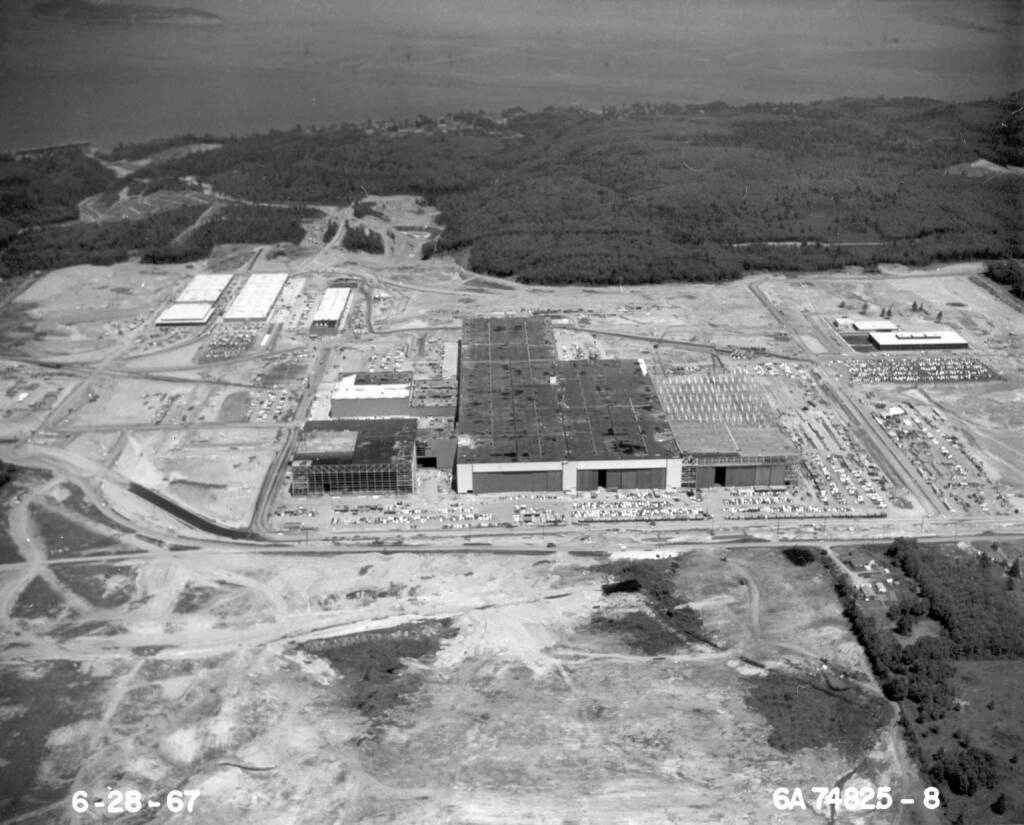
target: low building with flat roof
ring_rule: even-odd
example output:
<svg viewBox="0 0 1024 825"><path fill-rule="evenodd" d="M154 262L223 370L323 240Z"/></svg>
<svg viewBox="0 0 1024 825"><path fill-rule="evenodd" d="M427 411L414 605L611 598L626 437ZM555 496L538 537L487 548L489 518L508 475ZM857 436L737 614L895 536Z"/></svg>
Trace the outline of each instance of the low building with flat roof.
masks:
<svg viewBox="0 0 1024 825"><path fill-rule="evenodd" d="M896 331L898 328L896 324L889 320L883 319L874 319L870 320L855 320L852 324L853 330L864 332L870 332L875 331L879 332L892 331Z"/></svg>
<svg viewBox="0 0 1024 825"><path fill-rule="evenodd" d="M951 330L908 331L904 330L895 332L871 332L869 337L873 345L879 350L900 351L939 349L968 349L968 343L962 336Z"/></svg>
<svg viewBox="0 0 1024 825"><path fill-rule="evenodd" d="M251 273L246 283L223 315L225 320L263 320L268 317L288 277L288 273Z"/></svg>
<svg viewBox="0 0 1024 825"><path fill-rule="evenodd" d="M365 372L345 375L338 382L331 394L330 418L432 417L451 417L455 415L457 393L455 382L439 379L414 379L411 372Z"/></svg>
<svg viewBox="0 0 1024 825"><path fill-rule="evenodd" d="M233 274L200 273L194 276L178 296L177 303L216 303L228 286L233 278Z"/></svg>
<svg viewBox="0 0 1024 825"><path fill-rule="evenodd" d="M342 320L347 307L351 292L351 288L341 287L333 287L327 289L313 315L310 326L310 333L315 335L320 334L332 334L338 332L343 326Z"/></svg>
<svg viewBox="0 0 1024 825"><path fill-rule="evenodd" d="M214 308L214 303L184 303L178 302L167 307L158 317L155 323L159 326L182 325L203 325L207 323L213 314Z"/></svg>

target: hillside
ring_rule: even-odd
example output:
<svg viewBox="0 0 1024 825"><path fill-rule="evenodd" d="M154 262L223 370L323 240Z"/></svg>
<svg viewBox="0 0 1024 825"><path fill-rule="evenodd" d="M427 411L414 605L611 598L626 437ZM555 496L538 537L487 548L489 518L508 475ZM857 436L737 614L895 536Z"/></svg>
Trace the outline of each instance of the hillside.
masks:
<svg viewBox="0 0 1024 825"><path fill-rule="evenodd" d="M223 141L200 154L173 151L196 140L191 136L117 148L117 156L138 159L135 176L115 182L102 164L74 153L32 160L0 159L0 246L11 244L0 260L0 272L16 275L52 260L72 260L86 246L94 263L124 255L128 249L157 248L169 240L73 227L60 233L16 235L21 228L72 218L80 199L103 192L114 201L123 187L144 192L209 185L218 193L264 207L231 213L232 227L220 220L186 247L159 250L154 259L183 261L204 257L213 243L294 240L294 214L266 215L267 207L354 203L366 193L417 195L440 210L444 231L429 252L456 253L475 271L537 283L612 284L728 280L752 270L815 270L890 262L921 264L955 259L1019 259L1024 220L1024 177L1014 174L973 174L980 169L1024 166L1024 92L1003 99L954 104L922 99L846 99L802 105L789 104L617 107L598 112L576 109L510 110L498 115L461 113L444 118L268 133Z"/></svg>
<svg viewBox="0 0 1024 825"><path fill-rule="evenodd" d="M888 261L912 263L963 258L997 258L1019 256L1024 181L1018 176L973 177L947 173L950 167L983 159L1006 165L1024 164L1019 96L956 105L929 100L841 100L800 105L631 106L598 112L550 109L533 114L515 110L496 117L461 113L437 123L421 116L415 123L270 133L226 142L220 149L152 166L142 174L159 177L195 175L226 194L261 202L352 202L363 192L419 194L442 210L445 229L437 248L442 251L468 250L469 266L478 271L541 283L631 283L735 278L750 269L811 269Z"/></svg>

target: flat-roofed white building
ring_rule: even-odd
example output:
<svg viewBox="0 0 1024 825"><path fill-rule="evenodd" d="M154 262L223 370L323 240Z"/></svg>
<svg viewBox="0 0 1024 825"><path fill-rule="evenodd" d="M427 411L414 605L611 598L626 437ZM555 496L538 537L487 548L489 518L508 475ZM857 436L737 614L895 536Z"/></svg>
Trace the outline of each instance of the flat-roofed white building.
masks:
<svg viewBox="0 0 1024 825"><path fill-rule="evenodd" d="M332 394L332 399L357 400L382 399L393 398L409 398L411 384L409 380L384 383L364 383L359 381L360 376L355 373L341 377Z"/></svg>
<svg viewBox="0 0 1024 825"><path fill-rule="evenodd" d="M233 278L233 274L198 274L194 276L178 296L176 303L216 303Z"/></svg>
<svg viewBox="0 0 1024 825"><path fill-rule="evenodd" d="M246 283L224 314L224 320L263 320L269 315L288 277L288 273L251 273Z"/></svg>
<svg viewBox="0 0 1024 825"><path fill-rule="evenodd" d="M957 333L951 330L931 330L925 331L871 332L869 338L877 349L897 351L902 350L929 349L965 349L969 347L967 341Z"/></svg>
<svg viewBox="0 0 1024 825"><path fill-rule="evenodd" d="M310 330L313 334L336 331L340 327L352 289L343 287L336 287L327 289L313 315Z"/></svg>
<svg viewBox="0 0 1024 825"><path fill-rule="evenodd" d="M878 320L855 320L852 325L854 330L864 332L883 332L896 331L899 327L890 320L876 319Z"/></svg>
<svg viewBox="0 0 1024 825"><path fill-rule="evenodd" d="M213 303L205 303L195 302L185 303L179 302L173 304L163 311L155 323L160 326L173 325L202 325L207 323L212 315L214 308Z"/></svg>

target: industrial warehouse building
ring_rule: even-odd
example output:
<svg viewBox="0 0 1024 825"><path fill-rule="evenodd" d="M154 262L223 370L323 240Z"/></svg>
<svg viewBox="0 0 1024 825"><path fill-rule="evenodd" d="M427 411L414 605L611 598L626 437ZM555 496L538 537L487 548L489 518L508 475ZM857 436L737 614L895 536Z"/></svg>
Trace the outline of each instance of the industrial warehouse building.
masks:
<svg viewBox="0 0 1024 825"><path fill-rule="evenodd" d="M193 277L176 299L177 303L215 303L227 288L233 278L233 274L198 274Z"/></svg>
<svg viewBox="0 0 1024 825"><path fill-rule="evenodd" d="M700 370L689 368L682 372L658 373L655 377L655 385L684 458L681 483L685 487L705 488L715 486L746 487L779 487L791 482L793 468L799 457L797 448L778 426L778 418L759 385L750 375L718 369Z"/></svg>
<svg viewBox="0 0 1024 825"><path fill-rule="evenodd" d="M457 389L456 381L442 379L424 380L415 380L410 372L362 372L341 376L331 395L330 418L422 417L454 417Z"/></svg>
<svg viewBox="0 0 1024 825"><path fill-rule="evenodd" d="M852 326L854 330L861 332L883 332L896 331L898 328L896 324L890 320L884 319L875 319L871 320L858 320L853 322Z"/></svg>
<svg viewBox="0 0 1024 825"><path fill-rule="evenodd" d="M304 426L291 461L291 495L312 495L336 493L407 493L413 491L416 450L417 420L408 418L311 421Z"/></svg>
<svg viewBox="0 0 1024 825"><path fill-rule="evenodd" d="M457 422L456 489L461 492L556 491L679 487L683 463L657 395L642 366L634 361L556 361L552 328L546 319L505 317L467 319L463 323Z"/></svg>
<svg viewBox="0 0 1024 825"><path fill-rule="evenodd" d="M968 349L968 342L958 334L950 330L932 330L924 331L872 332L869 337L872 343L876 349L888 351Z"/></svg>
<svg viewBox="0 0 1024 825"><path fill-rule="evenodd" d="M351 289L346 287L333 287L326 290L316 310L313 315L310 327L310 335L323 335L336 334L344 325L342 321L350 297Z"/></svg>
<svg viewBox="0 0 1024 825"><path fill-rule="evenodd" d="M567 491L728 486L780 487L790 482L799 451L777 426L776 418L766 403L757 399L754 387L733 376L712 377L699 382L669 378L654 385L644 362L629 360L557 361L551 323L541 318L503 317L467 319L463 323L457 420L456 489L461 492ZM701 406L702 391L711 398L706 408Z"/></svg>
<svg viewBox="0 0 1024 825"><path fill-rule="evenodd" d="M214 312L214 303L179 303L173 304L164 310L158 317L155 322L157 326L186 325L203 325L208 322Z"/></svg>
<svg viewBox="0 0 1024 825"><path fill-rule="evenodd" d="M236 320L265 320L270 313L288 277L288 273L252 273L246 283L225 312L224 319L229 321Z"/></svg>
<svg viewBox="0 0 1024 825"><path fill-rule="evenodd" d="M189 282L178 296L175 302L160 314L155 323L159 326L182 325L205 325L213 315L215 305L232 280L233 274L198 274L192 277Z"/></svg>

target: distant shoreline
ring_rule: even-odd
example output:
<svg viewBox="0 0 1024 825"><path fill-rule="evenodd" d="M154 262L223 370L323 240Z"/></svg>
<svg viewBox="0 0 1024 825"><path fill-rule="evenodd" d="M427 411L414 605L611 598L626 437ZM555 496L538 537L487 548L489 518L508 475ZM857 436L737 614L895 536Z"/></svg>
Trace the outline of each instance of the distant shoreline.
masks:
<svg viewBox="0 0 1024 825"><path fill-rule="evenodd" d="M130 25L139 23L179 25L222 25L226 20L213 13L190 7L158 8L135 3L96 4L87 0L49 0L32 7L32 13L41 19L89 23Z"/></svg>

